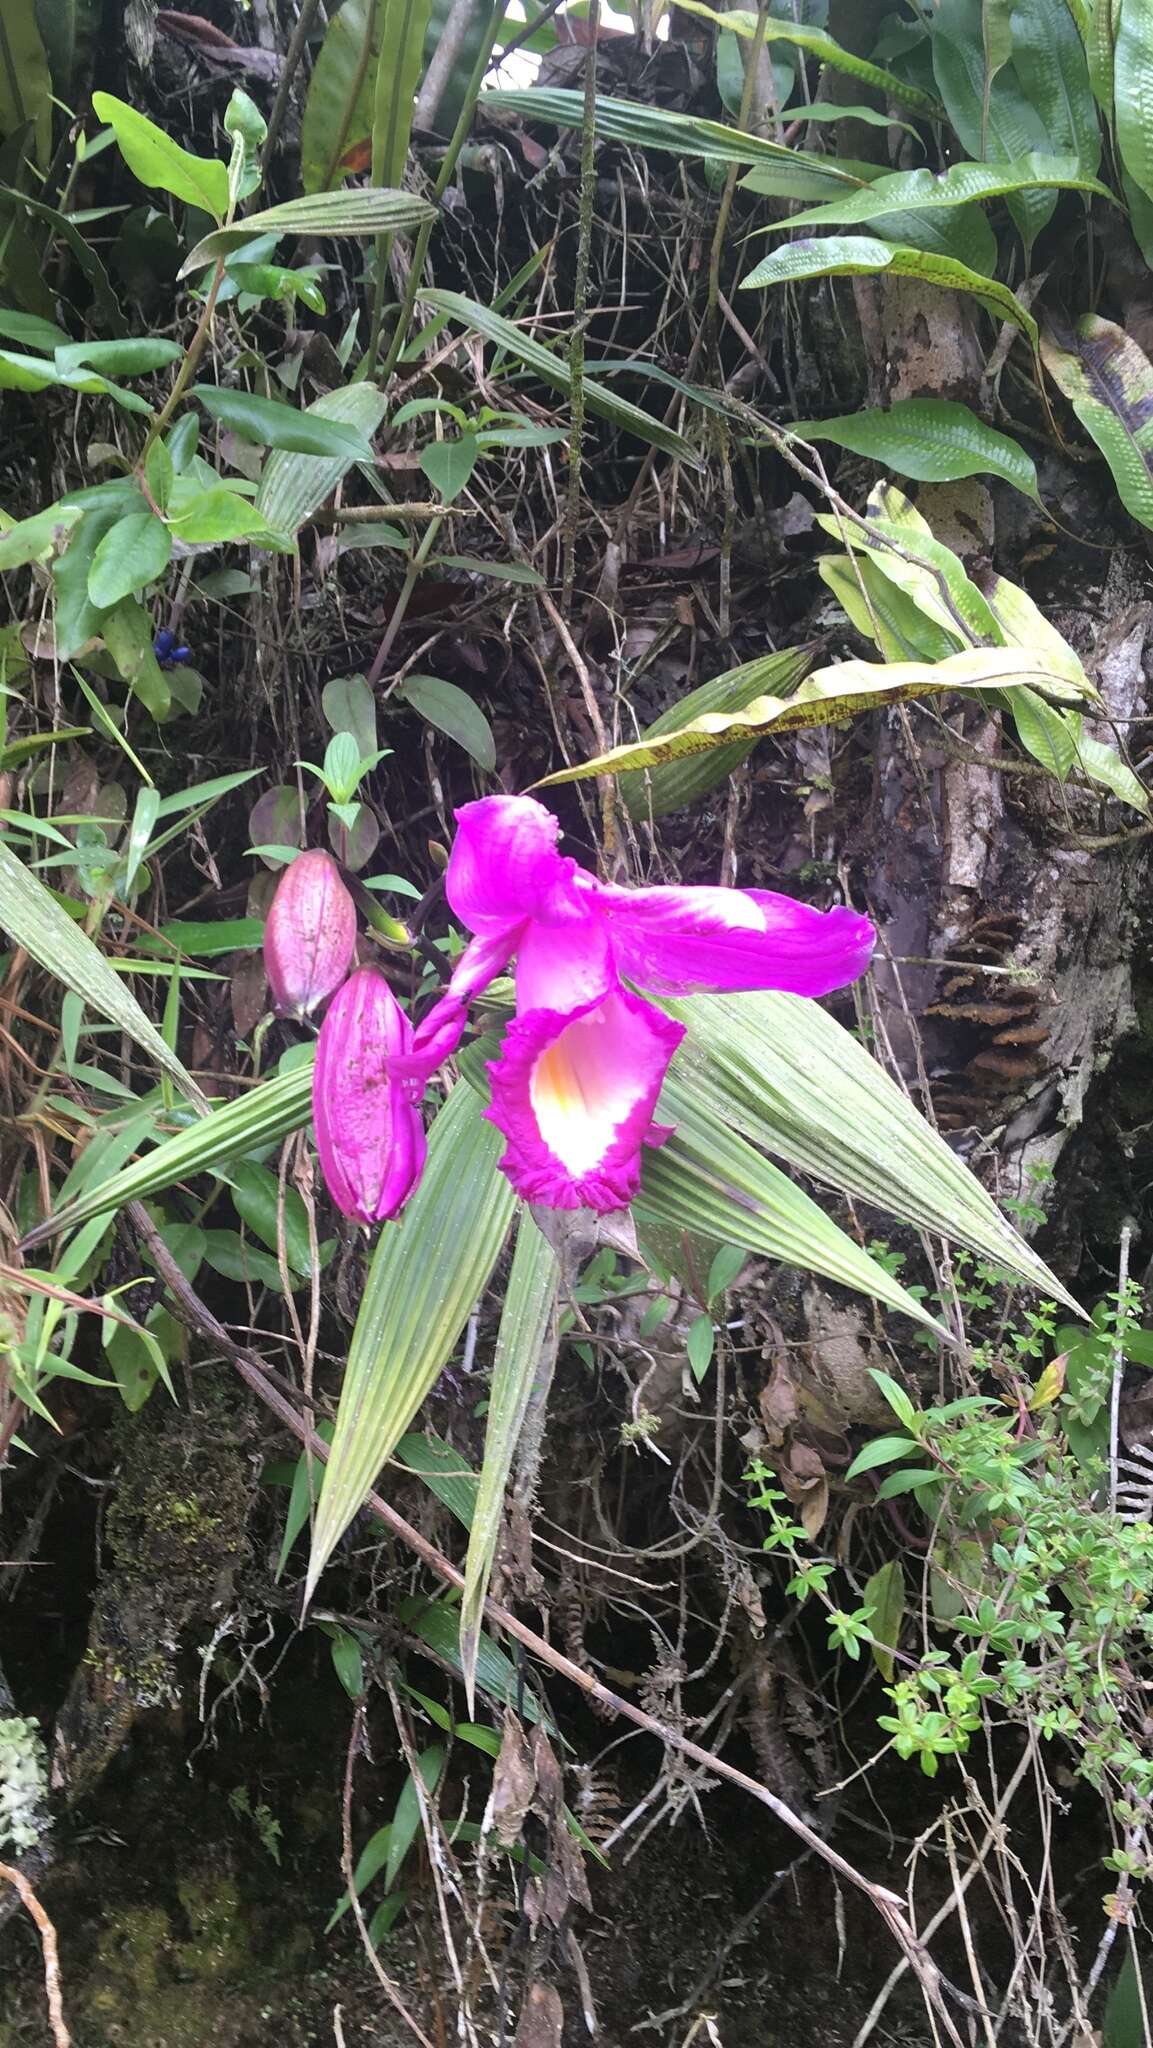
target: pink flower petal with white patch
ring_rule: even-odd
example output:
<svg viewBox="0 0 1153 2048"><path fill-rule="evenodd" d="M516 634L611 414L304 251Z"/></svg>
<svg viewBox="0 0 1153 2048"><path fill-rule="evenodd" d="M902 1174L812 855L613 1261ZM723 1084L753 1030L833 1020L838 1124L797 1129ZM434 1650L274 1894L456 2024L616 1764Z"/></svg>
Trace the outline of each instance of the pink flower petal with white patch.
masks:
<svg viewBox="0 0 1153 2048"><path fill-rule="evenodd" d="M544 806L525 796L488 797L465 805L455 812L458 828L446 874L446 895L451 908L470 931L488 936L531 918L558 924L587 915L575 889L576 863L558 853L559 822Z"/></svg>
<svg viewBox="0 0 1153 2048"><path fill-rule="evenodd" d="M870 920L843 906L822 911L777 893L697 887L626 890L596 883L582 892L596 902L608 921L615 963L621 976L649 990L671 994L775 989L818 998L855 980L869 964L875 937Z"/></svg>
<svg viewBox="0 0 1153 2048"><path fill-rule="evenodd" d="M343 985L330 1006L318 1038L313 1087L313 1113L317 1149L326 1184L339 1209L363 1223L373 1223L395 1215L411 1195L423 1170L426 1146L422 1122L404 1083L392 1072L392 1061L411 1050L412 1029L383 976L373 967L359 969Z"/></svg>
<svg viewBox="0 0 1153 2048"><path fill-rule="evenodd" d="M661 1142L669 1133L653 1123L653 1114L668 1067L684 1028L632 994L616 987L597 1001L569 1014L537 1009L518 1015L505 1034L500 1060L491 1064L492 1102L488 1115L506 1137L507 1147L500 1164L516 1191L531 1202L562 1209L588 1207L602 1214L626 1206L638 1187L643 1143Z"/></svg>

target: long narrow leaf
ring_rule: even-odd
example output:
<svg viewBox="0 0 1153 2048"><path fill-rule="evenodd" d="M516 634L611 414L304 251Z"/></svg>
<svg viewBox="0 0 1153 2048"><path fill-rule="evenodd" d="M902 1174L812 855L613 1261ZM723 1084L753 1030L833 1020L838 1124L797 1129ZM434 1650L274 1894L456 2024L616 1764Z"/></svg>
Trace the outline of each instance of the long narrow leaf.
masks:
<svg viewBox="0 0 1153 2048"><path fill-rule="evenodd" d="M884 175L862 190L814 207L776 225L776 231L792 227L851 225L872 221L879 216L905 209L927 210L957 207L1018 192L1060 187L1080 190L1117 203L1107 188L1084 170L1076 157L1033 153L1017 161L994 164L960 162L939 175L926 169Z"/></svg>
<svg viewBox="0 0 1153 2048"><path fill-rule="evenodd" d="M740 1132L817 1180L854 1195L914 1225L938 1233L1010 1269L1035 1288L1077 1307L1045 1265L1002 1215L986 1191L857 1040L817 1004L780 992L695 997L664 1005L689 1027L672 1069L702 1113Z"/></svg>
<svg viewBox="0 0 1153 2048"><path fill-rule="evenodd" d="M957 653L940 661L874 664L855 659L814 672L788 699L757 698L742 711L708 713L663 736L627 743L542 779L535 787L547 787L599 775L656 767L732 743L740 736L767 735L835 721L891 703L954 690L1006 689L1025 684L1067 703L1082 701L1085 683L1076 681L1076 656L1065 666L1050 649L983 647Z"/></svg>
<svg viewBox="0 0 1153 2048"><path fill-rule="evenodd" d="M742 280L739 289L761 288L774 284L803 281L818 276L862 275L885 270L896 276L908 276L939 289L967 292L998 319L1019 327L1036 353L1039 339L1037 323L1008 287L940 254L887 243L871 236L831 236L824 238L801 238L771 253Z"/></svg>
<svg viewBox="0 0 1153 2048"><path fill-rule="evenodd" d="M635 1204L638 1223L655 1222L706 1235L815 1274L874 1298L942 1334L946 1334L922 1306L878 1262L846 1235L804 1191L742 1136L703 1108L693 1087L673 1073L661 1095L661 1112L676 1124L674 1134L661 1148L646 1153L641 1190Z"/></svg>
<svg viewBox="0 0 1153 2048"><path fill-rule="evenodd" d="M324 1476L313 1535L306 1596L310 1598L326 1562L447 1362L467 1320L484 1291L509 1228L516 1199L496 1164L503 1140L483 1116L482 1102L467 1084L457 1084L432 1127L425 1175L401 1219L382 1228L350 1346L330 1458Z"/></svg>
<svg viewBox="0 0 1153 2048"><path fill-rule="evenodd" d="M572 375L567 361L528 335L522 328L479 303L452 291L430 290L421 294L423 299L517 357L548 382L568 393L572 387ZM701 455L682 437L638 407L595 384L596 360L586 364L584 391L587 409L696 468L704 467Z"/></svg>
<svg viewBox="0 0 1153 2048"><path fill-rule="evenodd" d="M468 1547L461 1610L461 1655L469 1714L473 1714L477 1659L485 1600L499 1536L506 1484L530 1400L536 1390L543 1394L552 1373L556 1349L555 1316L560 1270L558 1256L525 1209L522 1214L501 1319L490 1391L483 1463Z"/></svg>
<svg viewBox="0 0 1153 2048"><path fill-rule="evenodd" d="M229 1103L210 1108L208 1113L175 1133L133 1163L87 1188L82 1198L66 1204L28 1234L25 1244L30 1247L60 1232L73 1230L97 1215L113 1213L133 1200L143 1200L195 1175L262 1146L273 1144L308 1122L311 1114L312 1060L287 1074L262 1083Z"/></svg>
<svg viewBox="0 0 1153 2048"><path fill-rule="evenodd" d="M1075 413L1107 460L1123 503L1132 516L1147 527L1153 527L1153 367L1141 347L1122 328L1099 316L1086 314L1073 329L1053 327L1042 337L1041 350L1045 368L1075 409Z"/></svg>
<svg viewBox="0 0 1153 2048"><path fill-rule="evenodd" d="M31 874L8 848L0 844L0 927L39 964L95 1010L112 1021L142 1048L197 1107L208 1107L202 1092L95 943L72 920L38 879Z"/></svg>
<svg viewBox="0 0 1153 2048"><path fill-rule="evenodd" d="M658 717L642 734L642 740L657 738L707 713L744 709L759 696L787 696L795 690L811 666L811 650L791 649L765 656L727 672L698 687ZM710 755L675 761L646 775L622 776L619 791L626 808L634 819L655 818L685 808L725 780L746 757L756 740L737 740L731 748L719 748Z"/></svg>
<svg viewBox="0 0 1153 2048"><path fill-rule="evenodd" d="M272 234L278 237L289 235L366 237L412 229L435 217L436 209L429 202L403 191L365 187L314 194L250 215L232 225L215 230L198 243L179 270L182 278L257 236Z"/></svg>

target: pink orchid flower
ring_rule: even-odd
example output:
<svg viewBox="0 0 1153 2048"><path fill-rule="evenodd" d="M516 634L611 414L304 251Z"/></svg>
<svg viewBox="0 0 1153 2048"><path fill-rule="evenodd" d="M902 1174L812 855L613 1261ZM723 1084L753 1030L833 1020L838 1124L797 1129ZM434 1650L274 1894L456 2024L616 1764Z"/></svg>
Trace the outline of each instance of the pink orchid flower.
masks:
<svg viewBox="0 0 1153 2048"><path fill-rule="evenodd" d="M318 1036L313 1085L313 1115L317 1149L324 1177L334 1201L344 1213L368 1225L396 1215L413 1191L424 1168L426 1144L420 1113L405 1082L394 1073L393 1061L411 1052L414 1031L381 972L370 966L354 971L334 996Z"/></svg>
<svg viewBox="0 0 1153 2048"><path fill-rule="evenodd" d="M529 797L497 796L468 804L456 813L459 830L445 875L448 904L473 936L441 1000L415 1032L413 1052L392 1062L415 1092L460 1040L469 1002L516 958L516 1016L506 1031L500 1057L489 1066L493 1097L488 1114L507 1140L501 1166L519 1194L543 1206L608 1212L626 1205L638 1188L643 1144L661 1144L671 1131L653 1121L661 1086L685 1028L632 990L631 983L657 994L777 989L817 998L856 979L868 964L875 936L869 920L844 907L822 912L773 892L702 887L628 889L604 884L558 851L559 821Z"/></svg>

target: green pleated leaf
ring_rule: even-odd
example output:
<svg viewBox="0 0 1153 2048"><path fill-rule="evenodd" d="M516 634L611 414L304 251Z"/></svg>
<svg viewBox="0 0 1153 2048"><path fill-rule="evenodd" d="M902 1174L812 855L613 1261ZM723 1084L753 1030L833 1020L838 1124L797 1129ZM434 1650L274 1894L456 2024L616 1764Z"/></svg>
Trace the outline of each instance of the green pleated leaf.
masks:
<svg viewBox="0 0 1153 2048"><path fill-rule="evenodd" d="M1113 59L1113 94L1118 148L1125 171L1146 198L1153 198L1153 0L1121 0L1118 17L1115 10L1112 17L1116 23Z"/></svg>
<svg viewBox="0 0 1153 2048"><path fill-rule="evenodd" d="M354 451L321 456L274 449L266 461L255 503L255 511L276 531L294 536L326 500L358 457ZM378 429L387 405L382 393L366 382L323 394L300 417L345 426L366 440Z"/></svg>
<svg viewBox="0 0 1153 2048"><path fill-rule="evenodd" d="M732 743L738 735L757 737L832 722L891 703L955 690L1011 689L1025 684L1070 703L1084 696L1084 688L1046 651L984 646L954 654L941 661L877 665L853 660L814 672L788 700L758 699L740 712L706 714L659 738L627 743L542 779L535 787L548 787L597 775L654 767Z"/></svg>
<svg viewBox="0 0 1153 2048"><path fill-rule="evenodd" d="M844 166L830 159L768 141L724 124L639 103L597 95L593 116L596 133L605 139L658 150L681 157L718 162L756 165L777 170L786 178L807 176L819 181L822 192L857 186L876 173L874 165ZM487 91L479 101L480 111L516 113L528 120L580 130L583 120L584 93L563 88ZM807 196L790 185L786 196Z"/></svg>
<svg viewBox="0 0 1153 2048"><path fill-rule="evenodd" d="M1086 171L1076 156L1033 153L1017 161L1000 163L956 163L940 174L924 169L881 176L866 188L807 210L773 226L772 232L807 226L855 225L874 221L878 216L908 208L923 211L954 208L1011 194L1047 188L1069 188L1091 193L1115 203L1107 187Z"/></svg>
<svg viewBox="0 0 1153 2048"><path fill-rule="evenodd" d="M555 1319L560 1273L558 1256L526 1209L521 1212L516 1245L504 1301L489 1396L484 1455L468 1548L460 1620L460 1652L469 1711L473 1713L476 1669L484 1607L500 1532L506 1486L530 1399L543 1398L555 1364L556 1342Z"/></svg>
<svg viewBox="0 0 1153 2048"><path fill-rule="evenodd" d="M873 460L902 475L924 482L951 481L985 473L998 476L1040 504L1036 468L1032 458L1006 435L985 424L969 408L955 401L932 398L897 399L888 410L867 410L822 421L798 421L794 430L808 441L827 441Z"/></svg>
<svg viewBox="0 0 1153 2048"><path fill-rule="evenodd" d="M320 1491L307 1583L310 1598L326 1562L452 1354L455 1344L487 1284L511 1222L516 1199L496 1163L504 1142L484 1116L481 1100L467 1084L457 1084L432 1126L425 1174L401 1218L382 1227L350 1346L331 1452Z"/></svg>
<svg viewBox="0 0 1153 2048"><path fill-rule="evenodd" d="M674 1135L662 1146L645 1152L641 1189L633 1205L640 1228L654 1223L695 1231L827 1279L878 1300L944 1336L948 1334L884 1268L833 1223L822 1209L751 1143L700 1105L692 1081L686 1082L674 1067L662 1092L658 1112L661 1120L675 1123Z"/></svg>
<svg viewBox="0 0 1153 2048"><path fill-rule="evenodd" d="M123 158L141 183L164 190L193 207L221 219L229 208L228 167L220 160L202 158L189 153L149 119L124 102L105 92L94 92L91 101L97 117L112 128Z"/></svg>
<svg viewBox="0 0 1153 2048"><path fill-rule="evenodd" d="M1106 120L1111 122L1114 114L1114 80L1115 42L1120 16L1120 0L1091 0L1091 11L1085 41L1090 82L1094 97Z"/></svg>
<svg viewBox="0 0 1153 2048"><path fill-rule="evenodd" d="M741 290L804 280L819 276L858 275L886 270L897 276L908 276L940 289L950 289L970 294L999 320L1011 322L1025 334L1035 351L1039 340L1036 322L1008 288L943 255L888 244L871 236L832 236L821 239L799 239L764 258L741 282Z"/></svg>
<svg viewBox="0 0 1153 2048"><path fill-rule="evenodd" d="M1074 329L1052 326L1040 343L1045 368L1075 409L1075 413L1108 462L1122 503L1132 516L1147 527L1153 527L1153 367L1141 348L1120 326L1091 313L1081 318Z"/></svg>
<svg viewBox="0 0 1153 2048"><path fill-rule="evenodd" d="M569 394L573 380L568 362L498 313L454 291L429 290L422 293L422 299L499 346L536 371L542 379ZM583 393L588 410L698 469L703 466L702 456L687 441L640 408L595 384L596 363L587 362Z"/></svg>
<svg viewBox="0 0 1153 2048"><path fill-rule="evenodd" d="M411 193L372 187L356 187L308 196L250 215L228 227L218 229L198 243L180 269L181 278L214 261L257 236L313 235L355 238L411 230L436 217L436 207Z"/></svg>
<svg viewBox="0 0 1153 2048"><path fill-rule="evenodd" d="M818 1181L860 1198L905 1222L946 1237L1003 1266L1052 1298L1070 1302L1067 1292L998 1209L979 1182L860 1043L816 1003L789 994L761 992L726 996L693 996L661 1005L689 1028L671 1070L710 1129L734 1130Z"/></svg>
<svg viewBox="0 0 1153 2048"><path fill-rule="evenodd" d="M704 714L744 709L758 696L786 697L795 690L811 666L811 651L797 648L763 657L723 674L693 690L653 721L640 736L644 742L679 728ZM640 774L623 775L618 783L622 801L633 819L657 818L687 807L719 785L741 764L756 743L752 737L708 754L685 758Z"/></svg>
<svg viewBox="0 0 1153 2048"><path fill-rule="evenodd" d="M196 1106L206 1106L202 1092L95 943L66 913L45 886L0 842L0 926L13 944L20 946L43 968L74 994L129 1035Z"/></svg>
<svg viewBox="0 0 1153 2048"><path fill-rule="evenodd" d="M95 1216L117 1211L133 1200L144 1200L198 1174L215 1169L244 1154L275 1143L307 1124L311 1115L312 1057L286 1074L261 1083L230 1102L210 1107L205 1115L166 1138L135 1162L86 1186L82 1197L63 1204L58 1211L28 1234L30 1247L60 1232L76 1229Z"/></svg>

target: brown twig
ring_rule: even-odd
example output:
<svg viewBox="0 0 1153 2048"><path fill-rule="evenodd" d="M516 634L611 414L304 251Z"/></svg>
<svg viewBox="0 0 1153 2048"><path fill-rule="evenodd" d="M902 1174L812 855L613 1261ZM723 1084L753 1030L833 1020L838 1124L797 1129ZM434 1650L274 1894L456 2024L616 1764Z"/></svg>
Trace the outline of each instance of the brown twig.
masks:
<svg viewBox="0 0 1153 2048"><path fill-rule="evenodd" d="M28 1880L20 1870L6 1863L0 1863L0 1877L15 1889L37 1928L43 1953L45 1985L50 2023L56 2048L71 2048L71 2037L64 2020L60 1980L58 1945L55 1927Z"/></svg>
<svg viewBox="0 0 1153 2048"><path fill-rule="evenodd" d="M485 1600L485 1618L522 1644L536 1659L570 1681L592 1701L627 1720L718 1777L751 1796L875 1906L918 1979L923 1995L954 2048L964 2047L943 2001L941 1974L914 1931L898 1895L863 1875L767 1786L610 1689L554 1647L492 1598ZM134 1228L146 1243L183 1319L231 1359L244 1382L287 1429L318 1458L327 1462L331 1448L268 1379L263 1360L234 1339L187 1282L142 1204L130 1202L126 1209ZM442 1581L463 1591L465 1577L431 1542L376 1493L369 1493L364 1508L423 1561Z"/></svg>

